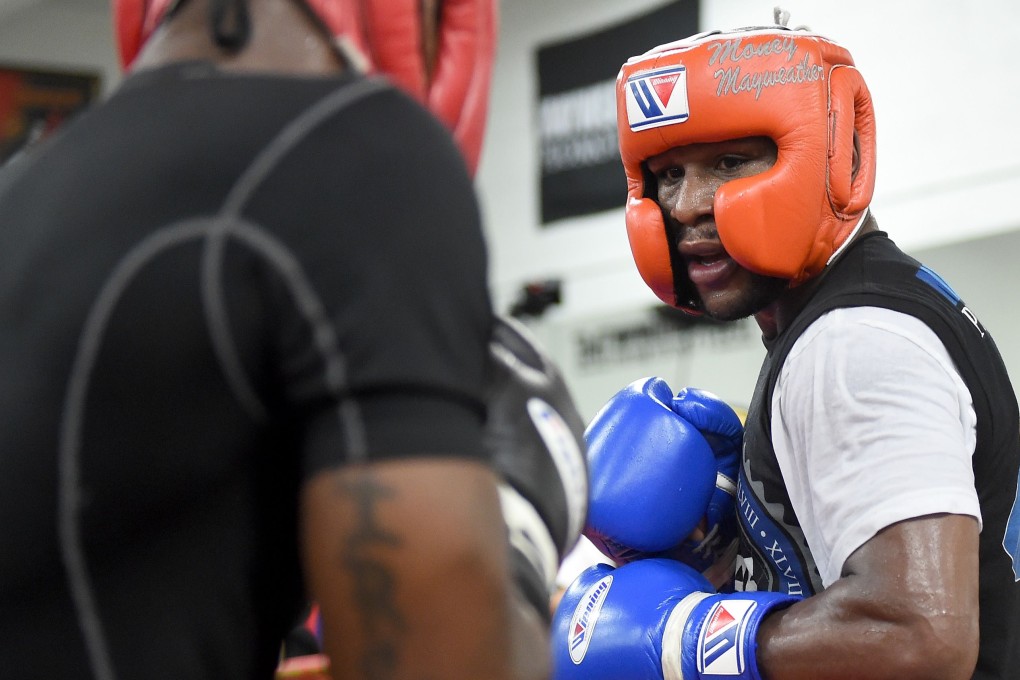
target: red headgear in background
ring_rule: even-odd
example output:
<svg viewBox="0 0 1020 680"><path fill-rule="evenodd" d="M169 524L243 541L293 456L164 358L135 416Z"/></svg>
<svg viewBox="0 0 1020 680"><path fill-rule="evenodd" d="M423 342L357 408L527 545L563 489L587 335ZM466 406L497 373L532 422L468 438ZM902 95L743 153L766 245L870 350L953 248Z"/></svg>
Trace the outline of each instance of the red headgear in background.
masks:
<svg viewBox="0 0 1020 680"><path fill-rule="evenodd" d="M496 42L497 13L495 0L442 0L434 28L432 18L423 14L421 0L302 0L331 32L336 39L362 56L369 71L383 73L426 106L452 130L472 172L477 168L483 138ZM179 0L113 0L115 30L122 65L128 69L166 14ZM425 47L426 38L434 29L436 40L435 63L430 63Z"/></svg>
<svg viewBox="0 0 1020 680"><path fill-rule="evenodd" d="M794 286L819 273L862 221L873 195L875 176L875 125L870 94L848 51L820 35L776 26L703 34L661 46L627 61L616 79L619 145L628 183L626 221L631 248L641 276L663 302L696 314L700 307L681 262L674 267L676 244L672 243L643 162L676 146L764 135L777 143L777 163L765 173L728 182L719 187L714 198L714 217L721 242L732 258L753 273L789 279ZM852 176L853 140L855 130L860 144L859 170Z"/></svg>

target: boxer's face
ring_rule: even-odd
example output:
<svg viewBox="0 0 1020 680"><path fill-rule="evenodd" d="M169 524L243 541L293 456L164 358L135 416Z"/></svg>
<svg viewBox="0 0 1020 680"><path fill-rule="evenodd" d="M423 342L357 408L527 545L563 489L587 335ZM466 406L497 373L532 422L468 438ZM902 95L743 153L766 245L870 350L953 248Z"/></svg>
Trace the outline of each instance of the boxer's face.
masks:
<svg viewBox="0 0 1020 680"><path fill-rule="evenodd" d="M764 137L752 137L712 143L702 143L676 147L647 160L648 169L657 179L657 201L663 209L675 238L674 244L687 268L687 274L700 296L705 314L719 320L732 320L747 317L775 301L787 289L788 281L751 273L733 260L723 247L717 231L714 214L714 196L719 187L728 181L761 173L772 167L776 161L777 149L772 140Z"/></svg>

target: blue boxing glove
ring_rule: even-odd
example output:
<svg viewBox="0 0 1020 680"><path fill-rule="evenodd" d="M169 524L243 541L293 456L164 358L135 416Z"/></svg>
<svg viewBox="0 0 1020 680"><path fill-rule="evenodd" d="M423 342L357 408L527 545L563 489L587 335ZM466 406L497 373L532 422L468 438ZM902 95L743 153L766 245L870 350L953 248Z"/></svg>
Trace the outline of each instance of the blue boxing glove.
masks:
<svg viewBox="0 0 1020 680"><path fill-rule="evenodd" d="M709 576L718 588L732 582L737 545L737 522L735 504L736 480L743 438L743 423L731 406L710 392L684 387L674 396L664 380L652 377L636 381L617 393L592 420L585 433L592 484L591 508L585 534L606 555L618 563L651 556L666 556L686 563ZM691 538L694 528L701 529Z"/></svg>
<svg viewBox="0 0 1020 680"><path fill-rule="evenodd" d="M595 416L585 431L590 482L589 511L584 533L602 553L619 564L655 555L679 546L701 522L715 490L718 466L711 446L697 428L673 410L674 394L663 379L652 377L633 382L613 396Z"/></svg>
<svg viewBox="0 0 1020 680"><path fill-rule="evenodd" d="M743 422L732 407L712 393L694 388L682 388L671 403L672 410L696 427L709 443L715 456L717 470L715 487L705 511L705 524L703 534L697 540L687 539L668 555L703 572L717 571L717 577L712 579L717 586L732 579L732 569L738 545L736 508L735 504L736 484L743 439Z"/></svg>
<svg viewBox="0 0 1020 680"><path fill-rule="evenodd" d="M704 578L692 568L669 559L653 558L630 563L618 568L598 564L583 572L565 592L552 621L553 680L703 680L720 676L748 680L761 680L756 661L758 628L768 613L795 603L800 598L773 592L718 594Z"/></svg>

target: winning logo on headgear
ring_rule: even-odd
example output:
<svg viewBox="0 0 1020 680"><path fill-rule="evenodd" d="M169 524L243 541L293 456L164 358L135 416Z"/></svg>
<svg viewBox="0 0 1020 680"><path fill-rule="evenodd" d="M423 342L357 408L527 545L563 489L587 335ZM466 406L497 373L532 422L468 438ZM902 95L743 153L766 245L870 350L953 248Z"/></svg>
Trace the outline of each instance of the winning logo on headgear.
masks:
<svg viewBox="0 0 1020 680"><path fill-rule="evenodd" d="M683 122L689 117L686 76L686 67L679 65L636 74L628 78L626 88L626 102L629 124L632 131L643 130Z"/></svg>

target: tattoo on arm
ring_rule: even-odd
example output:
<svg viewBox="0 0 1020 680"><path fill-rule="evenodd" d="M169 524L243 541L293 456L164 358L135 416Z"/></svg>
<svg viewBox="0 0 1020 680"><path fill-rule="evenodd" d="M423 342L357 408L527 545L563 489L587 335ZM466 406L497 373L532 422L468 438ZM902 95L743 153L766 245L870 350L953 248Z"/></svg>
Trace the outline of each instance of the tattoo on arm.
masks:
<svg viewBox="0 0 1020 680"><path fill-rule="evenodd" d="M357 531L346 540L341 561L353 576L355 605L363 624L363 631L366 641L366 649L361 661L362 671L367 679L382 680L393 677L397 661L398 647L397 638L406 628L404 619L396 604L394 577L390 561L381 558L380 551L401 547L400 537L388 531L379 522L378 507L396 494L394 489L384 486L370 474L365 474L349 484L346 490L354 500L357 510Z"/></svg>

